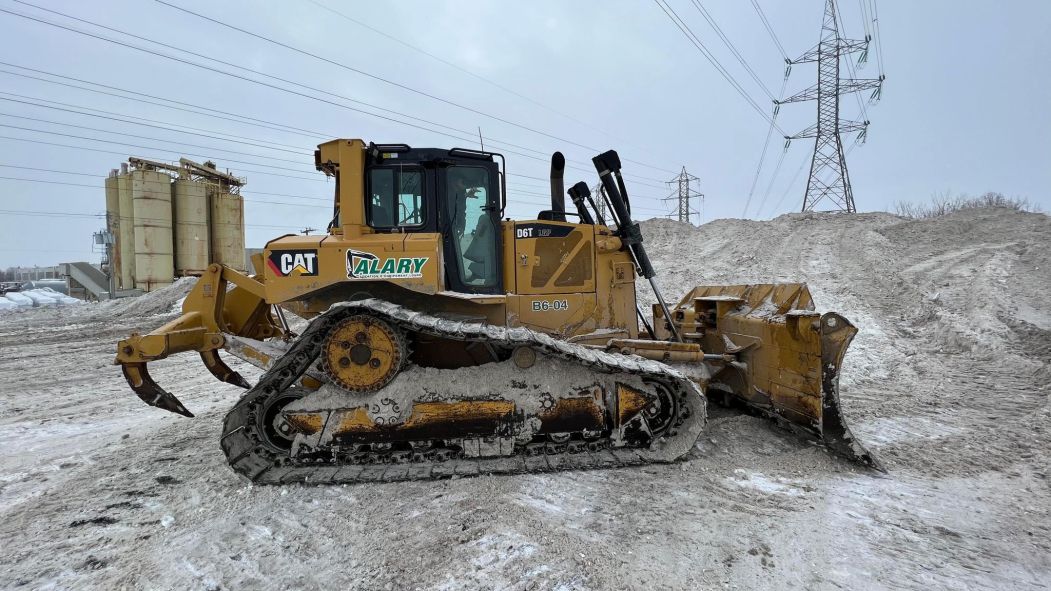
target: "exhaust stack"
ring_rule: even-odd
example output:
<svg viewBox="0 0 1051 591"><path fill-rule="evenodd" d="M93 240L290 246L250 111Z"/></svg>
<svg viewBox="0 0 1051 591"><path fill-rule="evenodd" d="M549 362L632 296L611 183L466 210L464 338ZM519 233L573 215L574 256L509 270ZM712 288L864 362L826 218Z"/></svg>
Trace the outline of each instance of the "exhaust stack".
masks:
<svg viewBox="0 0 1051 591"><path fill-rule="evenodd" d="M551 210L551 219L555 221L566 221L565 210L565 191L563 175L564 175L565 163L564 155L561 152L557 151L552 154L550 170Z"/></svg>

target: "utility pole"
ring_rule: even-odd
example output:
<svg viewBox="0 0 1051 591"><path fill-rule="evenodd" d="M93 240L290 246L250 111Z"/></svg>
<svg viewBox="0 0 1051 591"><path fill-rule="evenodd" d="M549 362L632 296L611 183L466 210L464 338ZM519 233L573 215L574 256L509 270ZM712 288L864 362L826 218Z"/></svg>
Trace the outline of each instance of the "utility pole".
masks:
<svg viewBox="0 0 1051 591"><path fill-rule="evenodd" d="M815 138L815 146L802 211L814 211L827 199L829 209L822 210L856 212L855 204L847 168L841 134L859 132L858 141L863 143L869 121L847 121L840 118L840 96L871 89L870 102L878 101L885 76L881 73L877 79L843 79L840 75L840 58L861 51L859 65L866 60L870 38L867 34L865 40L851 40L840 37L835 0L826 0L820 40L818 45L795 60L786 60L788 65L817 62L818 78L817 84L786 99L775 101L775 113L781 104L816 100L818 107L817 122L796 135L785 136L786 148L792 139Z"/></svg>
<svg viewBox="0 0 1051 591"><path fill-rule="evenodd" d="M694 188L699 182L699 178L688 173L684 166L678 175L666 183L671 187L671 195L663 200L676 202L675 210L671 213L667 217L686 223L691 223L691 215L697 214L699 222L703 216L703 201L704 195ZM692 209L689 201L693 198L697 198L701 205L701 211Z"/></svg>

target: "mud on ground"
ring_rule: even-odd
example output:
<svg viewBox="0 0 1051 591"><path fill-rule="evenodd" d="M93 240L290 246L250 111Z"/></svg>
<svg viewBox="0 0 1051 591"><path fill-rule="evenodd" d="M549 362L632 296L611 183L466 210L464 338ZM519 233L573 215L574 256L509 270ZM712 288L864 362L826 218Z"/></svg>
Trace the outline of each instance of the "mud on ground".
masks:
<svg viewBox="0 0 1051 591"><path fill-rule="evenodd" d="M932 220L908 221L887 214L783 216L770 222L720 220L696 229L661 220L643 224L664 291L671 299L698 283L807 281L820 308L841 311L861 328L844 365L843 402L854 431L889 468L887 475L863 471L753 417L718 411L690 457L681 463L632 469L335 487L252 487L227 468L217 442L222 415L241 392L215 381L191 354L158 363L150 371L199 416L190 420L141 405L111 364L115 342L132 330L150 329L166 321L189 284L131 301L6 314L0 323L0 588L128 589L455 589L468 588L563 589L723 588L756 589L1047 589L1051 578L1051 490L1048 479L1051 360L1051 219L1003 210L973 210ZM230 362L253 380L253 369Z"/></svg>

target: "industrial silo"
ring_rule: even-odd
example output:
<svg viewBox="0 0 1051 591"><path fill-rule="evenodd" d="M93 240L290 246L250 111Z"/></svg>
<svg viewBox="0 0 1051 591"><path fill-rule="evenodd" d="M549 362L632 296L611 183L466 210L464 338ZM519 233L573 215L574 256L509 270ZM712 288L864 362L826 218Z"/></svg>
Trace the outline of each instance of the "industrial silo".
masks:
<svg viewBox="0 0 1051 591"><path fill-rule="evenodd" d="M173 283L174 271L171 177L164 173L147 170L134 170L130 172L134 219L135 269L135 287L147 292L169 285Z"/></svg>
<svg viewBox="0 0 1051 591"><path fill-rule="evenodd" d="M218 185L210 185L213 191L211 199L211 240L212 262L221 264L242 271L245 267L245 247L243 199L240 195L230 193Z"/></svg>
<svg viewBox="0 0 1051 591"><path fill-rule="evenodd" d="M134 214L131 175L127 171L127 164L122 164L122 173L116 177L118 193L117 243L119 248L118 257L120 261L119 270L119 287L124 290L129 290L135 288L135 247Z"/></svg>
<svg viewBox="0 0 1051 591"><path fill-rule="evenodd" d="M209 263L210 251L209 207L207 187L205 183L188 179L177 179L172 185L174 224L174 251L175 255L174 268L176 275L200 275L205 271Z"/></svg>
<svg viewBox="0 0 1051 591"><path fill-rule="evenodd" d="M108 274L110 278L110 285L111 289L120 285L120 266L121 261L119 233L120 229L119 192L118 188L117 171L113 170L105 181L106 229L112 239L112 243L109 253L109 265Z"/></svg>

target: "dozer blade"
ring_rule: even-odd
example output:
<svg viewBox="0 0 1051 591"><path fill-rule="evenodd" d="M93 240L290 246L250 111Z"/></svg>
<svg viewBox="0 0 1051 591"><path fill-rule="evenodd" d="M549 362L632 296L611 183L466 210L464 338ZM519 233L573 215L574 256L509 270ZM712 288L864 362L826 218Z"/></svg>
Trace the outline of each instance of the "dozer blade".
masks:
<svg viewBox="0 0 1051 591"><path fill-rule="evenodd" d="M710 397L722 394L727 400L734 399L792 429L819 437L830 451L867 466L882 470L880 463L852 434L841 411L839 388L839 374L844 355L857 330L847 319L836 313L815 312L810 292L804 283L702 286L693 289L671 311L676 326L687 340L701 344L710 375L705 388ZM658 337L667 339L670 335L660 310L654 306Z"/></svg>
<svg viewBox="0 0 1051 591"><path fill-rule="evenodd" d="M122 371L128 383L139 398L149 405L191 418L195 417L176 397L156 384L148 372L145 363L121 363Z"/></svg>
<svg viewBox="0 0 1051 591"><path fill-rule="evenodd" d="M883 470L882 466L876 459L852 434L841 412L839 388L839 372L844 355L857 330L855 326L837 313L826 313L820 317L821 346L822 400L820 436L828 448L842 456L847 457L873 468Z"/></svg>

